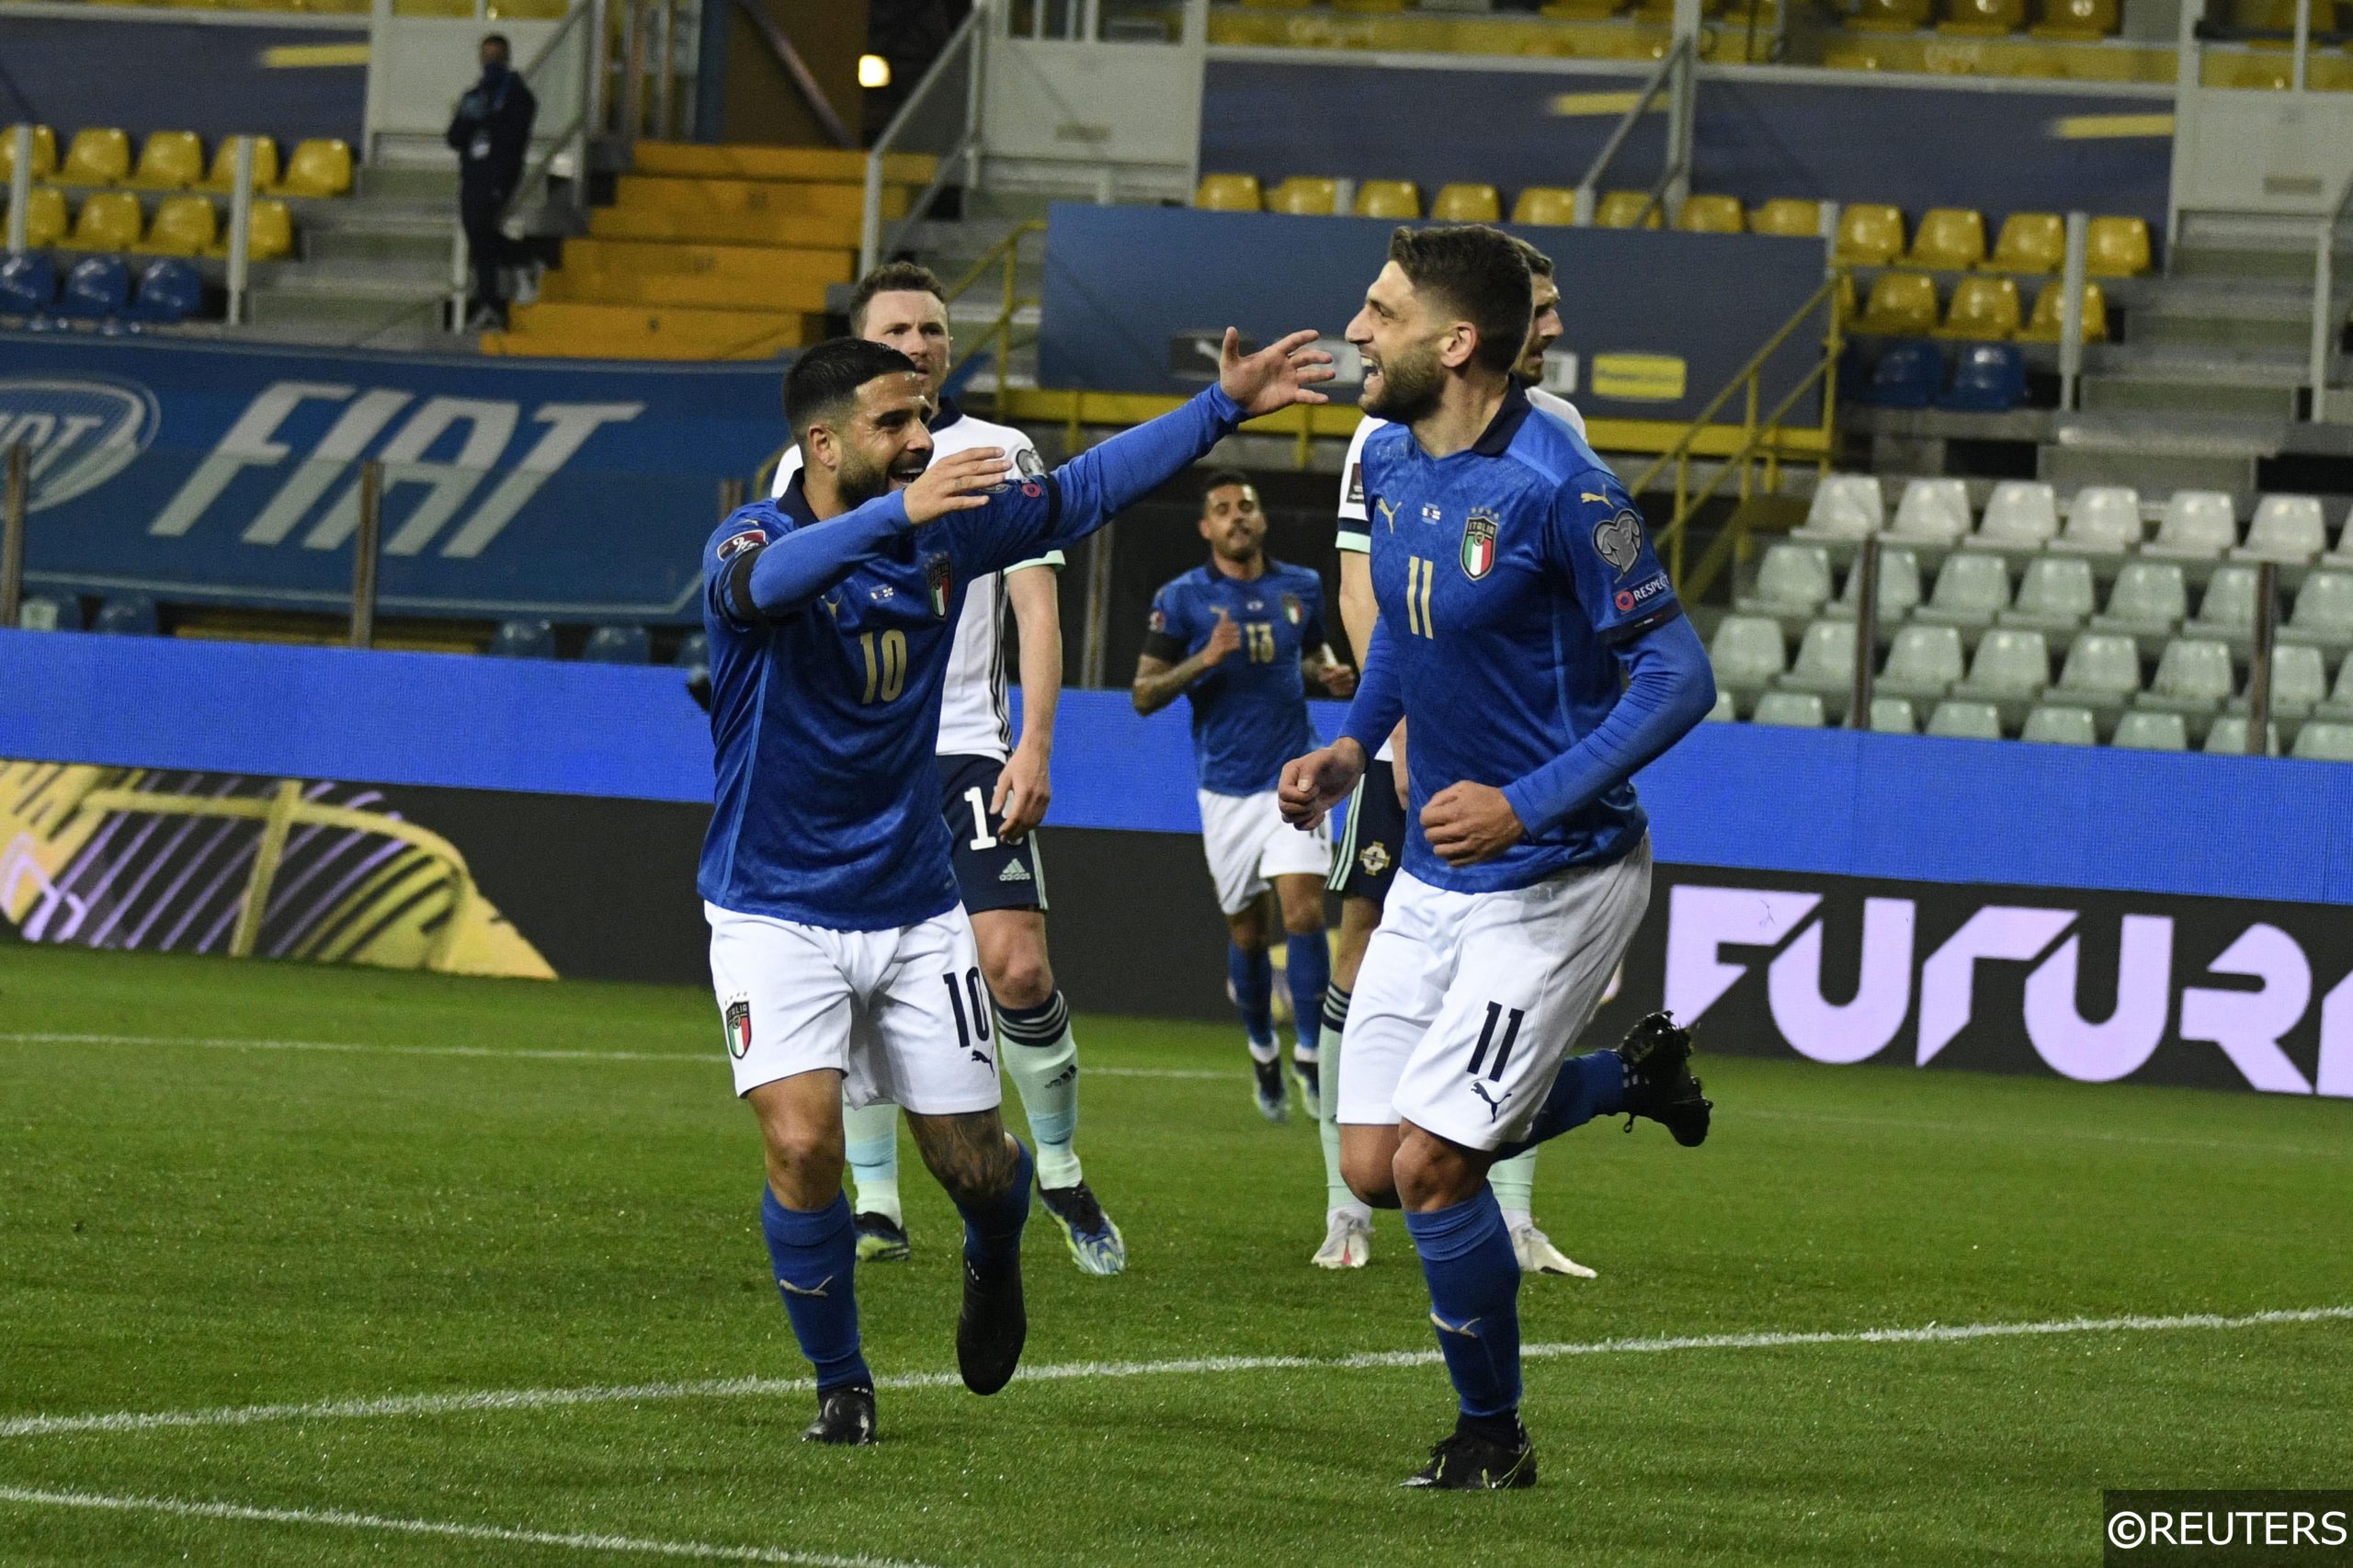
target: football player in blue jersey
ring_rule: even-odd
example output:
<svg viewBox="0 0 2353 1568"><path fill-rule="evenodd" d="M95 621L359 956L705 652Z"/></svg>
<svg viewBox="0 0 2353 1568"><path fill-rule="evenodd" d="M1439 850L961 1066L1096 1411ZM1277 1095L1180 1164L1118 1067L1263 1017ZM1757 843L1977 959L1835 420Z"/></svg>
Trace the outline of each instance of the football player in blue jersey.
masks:
<svg viewBox="0 0 2353 1568"><path fill-rule="evenodd" d="M1227 470L1209 476L1199 527L1211 550L1210 562L1163 585L1154 599L1147 636L1131 689L1136 710L1148 715L1185 696L1190 706L1204 846L1222 912L1229 926L1229 991L1245 1023L1260 1113L1272 1122L1287 1119L1288 1103L1273 1017L1267 894L1272 891L1287 937L1286 965L1295 1026L1294 1067L1311 1119L1318 1116L1318 1020L1330 970L1323 897L1331 855L1322 829L1303 835L1286 828L1275 794L1281 767L1315 741L1306 704L1309 679L1329 696L1345 698L1355 690L1355 671L1336 658L1325 637L1323 583L1313 570L1272 560L1264 551L1267 521L1255 488L1243 474Z"/></svg>
<svg viewBox="0 0 2353 1568"><path fill-rule="evenodd" d="M1457 1426L1407 1485L1483 1490L1533 1484L1534 1452L1519 1417L1518 1262L1486 1173L1494 1163L1600 1114L1657 1119L1685 1145L1705 1139L1711 1108L1688 1069L1689 1038L1662 1016L1644 1019L1617 1050L1569 1057L1643 916L1649 892L1652 852L1631 778L1700 721L1715 699L1711 667L1622 485L1566 422L1535 415L1510 375L1531 320L1530 272L1508 236L1481 225L1400 231L1347 336L1364 357L1364 410L1394 422L1368 438L1362 460L1378 621L1342 738L1288 764L1279 788L1286 817L1311 828L1347 794L1403 717L1412 741L1405 857L1369 948L1346 1027L1337 1085L1344 1175L1368 1204L1402 1208L1430 1290L1432 1323L1460 1403Z"/></svg>
<svg viewBox="0 0 2353 1568"><path fill-rule="evenodd" d="M796 1340L816 1370L819 1411L807 1440L870 1443L876 1427L872 1379L860 1350L854 1282L856 1235L843 1188L843 1103L902 1106L920 1153L964 1217L963 1304L956 1334L960 1373L973 1392L993 1393L1013 1376L1027 1332L1018 1256L1033 1171L1030 1153L1004 1131L989 999L954 878L932 756L946 665L968 584L1083 537L1201 456L1245 418L1322 397L1329 358L1301 331L1245 359L1229 332L1218 382L1173 413L1112 438L1049 474L1011 468L1002 449L975 448L933 461L926 379L903 352L861 339L836 339L803 353L785 378L786 414L806 466L782 496L736 510L714 532L703 554L705 626L710 642L716 800L697 881L711 932L711 971L736 1089L754 1112L766 1147L762 1227Z"/></svg>

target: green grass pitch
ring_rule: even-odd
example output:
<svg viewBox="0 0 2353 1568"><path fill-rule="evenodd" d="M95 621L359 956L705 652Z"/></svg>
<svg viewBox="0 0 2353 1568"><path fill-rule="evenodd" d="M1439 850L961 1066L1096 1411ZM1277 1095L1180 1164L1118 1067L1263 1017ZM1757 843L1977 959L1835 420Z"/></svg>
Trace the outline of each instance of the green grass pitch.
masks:
<svg viewBox="0 0 2353 1568"><path fill-rule="evenodd" d="M2346 1485L2353 1318L1869 1342L1855 1332L2353 1306L2353 1106L2278 1098L1718 1058L1702 1063L1720 1110L1710 1143L1684 1152L1655 1127L1590 1126L1544 1152L1538 1218L1599 1279L1529 1281L1521 1304L1529 1344L1604 1347L1529 1361L1527 1406L1543 1479L1533 1492L1478 1497L1397 1491L1451 1418L1443 1372L1428 1363L1223 1367L1216 1359L1429 1351L1422 1279L1394 1216L1381 1219L1370 1268L1336 1276L1307 1266L1321 1232L1321 1171L1311 1126L1267 1127L1253 1111L1236 1030L1086 1017L1081 1153L1132 1250L1128 1277L1082 1278L1040 1212L1029 1231L1030 1369L1064 1369L983 1402L952 1386L885 1387L878 1449L819 1452L794 1440L813 1403L803 1391L676 1385L803 1376L756 1229L759 1164L750 1118L731 1100L711 1000L691 990L470 982L301 967L0 949L0 1563L494 1563L859 1559L939 1565L2094 1562L2103 1486ZM915 1258L859 1271L869 1358L881 1377L953 1372L954 1218L909 1153L905 1183ZM381 1400L375 1409L156 1424L30 1419ZM1634 1350L1605 1341L1787 1333L1828 1340ZM622 1386L640 1392L563 1403L412 1398ZM92 1499L169 1500L211 1512L86 1506Z"/></svg>

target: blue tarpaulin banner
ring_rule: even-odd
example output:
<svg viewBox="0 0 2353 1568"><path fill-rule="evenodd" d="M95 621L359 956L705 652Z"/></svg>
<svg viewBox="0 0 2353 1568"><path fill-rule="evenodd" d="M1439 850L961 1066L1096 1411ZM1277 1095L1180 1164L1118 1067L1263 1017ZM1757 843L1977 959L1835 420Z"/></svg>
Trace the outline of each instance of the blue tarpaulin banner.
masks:
<svg viewBox="0 0 2353 1568"><path fill-rule="evenodd" d="M2336 904L2353 901L2353 766L2288 760L2161 754L1734 724L1704 724L1638 778L1660 860L1688 865L1921 881L2031 886ZM710 731L675 669L0 631L0 757L706 803L712 789ZM1180 709L1138 718L1125 691L1070 691L1061 702L1050 825L1188 834L1199 831L1188 722ZM1336 732L1340 705L1311 704L1322 733Z"/></svg>
<svg viewBox="0 0 2353 1568"><path fill-rule="evenodd" d="M716 518L721 481L752 477L784 438L776 365L620 366L256 349L212 344L0 334L0 447L23 440L33 449L27 563L31 588L334 609L349 600L360 461L385 463L380 605L398 614L694 620L699 550Z"/></svg>
<svg viewBox="0 0 2353 1568"><path fill-rule="evenodd" d="M1190 395L1214 376L1220 334L1232 324L1261 345L1286 332L1311 327L1337 341L1384 264L1393 223L1384 220L1057 203L1051 211L1039 344L1040 382L1053 388ZM1592 418L1690 420L1823 284L1824 257L1819 239L1507 225L1553 258L1562 289L1563 335L1550 384ZM1822 332L1795 331L1767 364L1762 405L1768 410L1820 360ZM1818 395L1809 391L1785 417L1799 425L1818 417ZM1345 356L1334 400L1352 403L1357 391Z"/></svg>

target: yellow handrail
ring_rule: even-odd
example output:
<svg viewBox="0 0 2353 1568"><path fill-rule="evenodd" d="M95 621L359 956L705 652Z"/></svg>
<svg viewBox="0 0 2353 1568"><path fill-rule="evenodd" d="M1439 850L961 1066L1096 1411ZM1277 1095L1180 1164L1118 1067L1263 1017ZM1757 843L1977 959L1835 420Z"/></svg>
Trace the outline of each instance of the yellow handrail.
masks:
<svg viewBox="0 0 2353 1568"><path fill-rule="evenodd" d="M1631 494L1644 494L1671 463L1675 469L1674 505L1668 521L1657 533L1655 543L1665 551L1678 595L1705 590L1706 582L1688 588L1683 559L1688 523L1701 504L1711 497L1728 472L1739 471L1741 500L1752 498L1752 466L1761 455L1767 464L1767 494L1779 494L1785 430L1779 421L1817 380L1824 385L1816 466L1826 472L1836 440L1836 364L1843 346L1845 271L1834 268L1822 284L1727 382L1688 425L1682 436L1628 484ZM1764 366L1827 300L1830 319L1821 360L1761 420L1758 411ZM1689 488L1689 466L1699 441L1712 428L1711 420L1737 391L1745 391L1742 442L1695 494ZM1719 551L1711 551L1703 567L1712 565Z"/></svg>
<svg viewBox="0 0 2353 1568"><path fill-rule="evenodd" d="M993 267L1002 263L1002 309L997 318L979 335L981 341L996 340L995 357L997 394L995 411L1003 418L1010 364L1013 325L1019 310L1038 301L1020 298L1017 288L1020 242L1030 234L1045 233L1048 226L1044 220L1028 220L1015 225L1004 238L985 253L947 290L946 301L951 304L983 279Z"/></svg>

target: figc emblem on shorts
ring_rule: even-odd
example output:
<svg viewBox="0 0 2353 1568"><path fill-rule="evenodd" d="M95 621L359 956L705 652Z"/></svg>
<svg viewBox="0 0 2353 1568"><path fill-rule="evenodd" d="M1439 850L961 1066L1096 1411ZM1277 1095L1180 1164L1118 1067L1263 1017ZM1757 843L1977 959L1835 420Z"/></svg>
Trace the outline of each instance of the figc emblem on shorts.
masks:
<svg viewBox="0 0 2353 1568"><path fill-rule="evenodd" d="M944 619L948 615L952 588L952 572L949 558L943 553L931 556L925 562L925 572L929 593L930 608L936 618Z"/></svg>
<svg viewBox="0 0 2353 1568"><path fill-rule="evenodd" d="M1466 520L1461 544L1461 565L1465 575L1475 582L1489 574L1495 560L1498 520L1493 512L1484 508L1473 508Z"/></svg>
<svg viewBox="0 0 2353 1568"><path fill-rule="evenodd" d="M747 994L739 994L728 999L723 1011L723 1025L727 1046L732 1057L739 1061L746 1057L752 1042L751 1005Z"/></svg>

